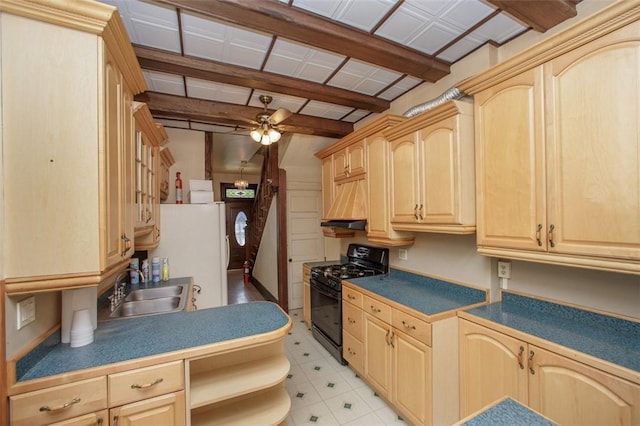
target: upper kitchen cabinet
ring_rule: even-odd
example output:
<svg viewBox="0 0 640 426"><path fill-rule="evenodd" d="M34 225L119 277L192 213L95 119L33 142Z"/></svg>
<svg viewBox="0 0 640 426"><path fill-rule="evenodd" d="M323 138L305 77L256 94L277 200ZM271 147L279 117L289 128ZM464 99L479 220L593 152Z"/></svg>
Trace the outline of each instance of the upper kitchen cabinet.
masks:
<svg viewBox="0 0 640 426"><path fill-rule="evenodd" d="M367 237L372 243L389 246L406 246L414 244L414 237L408 233L398 232L391 228L389 213L389 190L390 180L388 143L382 132L406 120L403 116L384 115L355 131L334 144L315 154L322 162L323 219L336 220L347 220L366 219L367 223L366 227ZM324 236L341 237L350 237L356 235L352 229L323 228Z"/></svg>
<svg viewBox="0 0 640 426"><path fill-rule="evenodd" d="M134 108L134 116L136 125L135 142L135 162L134 166L135 184L135 204L136 208L135 243L136 250L149 250L155 248L159 244L160 232L160 170L161 166L160 151L160 145L166 141L167 135L163 127L155 123L146 104L136 102Z"/></svg>
<svg viewBox="0 0 640 426"><path fill-rule="evenodd" d="M373 122L368 127L371 133L364 138L367 169L367 237L370 242L386 246L409 246L413 244L415 239L412 233L397 231L391 227L390 212L390 185L391 185L389 144L387 138L383 135L382 131L400 123L407 119L401 117L388 115Z"/></svg>
<svg viewBox="0 0 640 426"><path fill-rule="evenodd" d="M478 215L477 238L479 252L493 256L640 274L640 102L640 7L637 2L620 2L548 40L462 84L460 89L475 96L477 195Z"/></svg>
<svg viewBox="0 0 640 426"><path fill-rule="evenodd" d="M333 167L334 181L339 181L349 179L358 179L363 178L366 170L365 159L365 153L364 140L357 140L339 151L334 153L332 156L333 162Z"/></svg>
<svg viewBox="0 0 640 426"><path fill-rule="evenodd" d="M96 285L127 264L133 251L134 225L134 145L133 96L147 89L144 79L116 8L91 1L60 2L3 0L0 6L2 96L2 137L4 193L4 267L7 294L13 294Z"/></svg>
<svg viewBox="0 0 640 426"><path fill-rule="evenodd" d="M461 101L450 101L433 109L416 116L384 132L384 136L389 140L390 147L391 203L391 224L395 230L435 232L461 234L473 233L475 228L474 140L473 135L473 104Z"/></svg>

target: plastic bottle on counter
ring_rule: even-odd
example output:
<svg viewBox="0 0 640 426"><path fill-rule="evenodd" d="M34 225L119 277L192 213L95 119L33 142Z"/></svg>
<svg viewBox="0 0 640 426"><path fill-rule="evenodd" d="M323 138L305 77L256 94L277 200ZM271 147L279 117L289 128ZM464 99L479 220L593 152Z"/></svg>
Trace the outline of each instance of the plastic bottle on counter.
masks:
<svg viewBox="0 0 640 426"><path fill-rule="evenodd" d="M144 282L146 283L150 281L149 266L148 259L144 259L142 262L141 271L144 277Z"/></svg>
<svg viewBox="0 0 640 426"><path fill-rule="evenodd" d="M164 257L162 261L162 265L161 276L162 281L168 281L169 279L169 262L167 257Z"/></svg>
<svg viewBox="0 0 640 426"><path fill-rule="evenodd" d="M160 262L159 257L153 257L152 260L151 270L152 280L153 283L157 283L160 282L160 275L161 271L160 266Z"/></svg>
<svg viewBox="0 0 640 426"><path fill-rule="evenodd" d="M175 183L176 193L176 204L183 204L183 194L182 185L181 172L177 172L176 175Z"/></svg>
<svg viewBox="0 0 640 426"><path fill-rule="evenodd" d="M131 267L130 276L130 284L135 285L139 284L139 275L137 271L139 270L139 259L137 258L132 258L130 261L130 269Z"/></svg>

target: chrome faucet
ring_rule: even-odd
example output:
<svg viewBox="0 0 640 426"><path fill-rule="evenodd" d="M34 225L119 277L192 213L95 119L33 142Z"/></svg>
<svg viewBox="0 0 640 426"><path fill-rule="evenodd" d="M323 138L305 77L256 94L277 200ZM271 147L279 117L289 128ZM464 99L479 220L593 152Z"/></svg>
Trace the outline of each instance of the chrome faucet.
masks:
<svg viewBox="0 0 640 426"><path fill-rule="evenodd" d="M145 278L141 271L137 269L131 268L126 268L119 273L115 278L114 287L112 295L107 298L110 300L111 307L111 311L114 311L125 296L126 281L122 281L128 272L136 272L140 277L140 282L144 282Z"/></svg>

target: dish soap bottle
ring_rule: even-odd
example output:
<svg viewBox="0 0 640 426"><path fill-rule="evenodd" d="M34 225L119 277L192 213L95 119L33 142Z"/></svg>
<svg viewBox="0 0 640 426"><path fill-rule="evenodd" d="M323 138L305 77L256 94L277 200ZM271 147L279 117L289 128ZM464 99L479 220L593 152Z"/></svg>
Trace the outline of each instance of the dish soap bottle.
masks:
<svg viewBox="0 0 640 426"><path fill-rule="evenodd" d="M176 175L175 185L176 191L176 204L183 204L183 194L182 185L181 172L177 172Z"/></svg>
<svg viewBox="0 0 640 426"><path fill-rule="evenodd" d="M161 277L162 281L168 281L169 279L169 265L168 258L164 257L162 261Z"/></svg>

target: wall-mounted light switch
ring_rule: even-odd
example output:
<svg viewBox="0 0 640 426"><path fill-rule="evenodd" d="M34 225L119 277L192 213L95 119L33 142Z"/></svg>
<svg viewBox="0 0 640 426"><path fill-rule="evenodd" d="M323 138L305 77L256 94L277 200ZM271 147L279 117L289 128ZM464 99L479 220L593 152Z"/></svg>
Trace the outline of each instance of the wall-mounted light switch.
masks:
<svg viewBox="0 0 640 426"><path fill-rule="evenodd" d="M31 322L35 321L35 296L31 296L17 303L17 329L19 330Z"/></svg>

